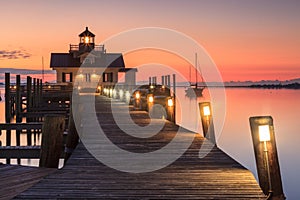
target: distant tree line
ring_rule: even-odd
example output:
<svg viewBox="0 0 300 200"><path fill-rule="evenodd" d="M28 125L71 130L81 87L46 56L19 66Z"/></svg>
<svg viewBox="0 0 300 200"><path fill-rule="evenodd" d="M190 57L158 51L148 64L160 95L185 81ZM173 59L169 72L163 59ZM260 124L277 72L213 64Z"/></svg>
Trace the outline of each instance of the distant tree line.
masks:
<svg viewBox="0 0 300 200"><path fill-rule="evenodd" d="M293 83L289 84L283 84L285 85L281 84L254 84L249 86L249 87L254 88L258 88L273 89L300 89L300 83Z"/></svg>

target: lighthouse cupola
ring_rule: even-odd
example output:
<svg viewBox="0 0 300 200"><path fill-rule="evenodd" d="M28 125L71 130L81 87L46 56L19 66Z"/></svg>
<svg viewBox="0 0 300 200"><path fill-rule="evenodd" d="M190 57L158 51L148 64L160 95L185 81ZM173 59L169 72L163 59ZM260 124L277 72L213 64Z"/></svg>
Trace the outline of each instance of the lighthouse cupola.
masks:
<svg viewBox="0 0 300 200"><path fill-rule="evenodd" d="M82 53L89 52L93 50L95 46L95 35L87 29L89 28L87 27L86 26L86 30L80 34L79 35L80 40L79 47L79 52Z"/></svg>

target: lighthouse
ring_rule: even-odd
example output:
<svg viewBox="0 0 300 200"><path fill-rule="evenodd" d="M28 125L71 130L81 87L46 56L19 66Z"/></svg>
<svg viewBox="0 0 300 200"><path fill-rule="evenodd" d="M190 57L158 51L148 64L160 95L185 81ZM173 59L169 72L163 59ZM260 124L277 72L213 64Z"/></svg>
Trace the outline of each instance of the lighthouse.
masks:
<svg viewBox="0 0 300 200"><path fill-rule="evenodd" d="M70 44L69 48L69 52L63 53L51 53L50 67L54 70L56 70L57 75L56 77L57 83L62 84L73 84L74 80L79 80L85 82L97 81L99 85L108 86L106 85L112 86L118 83L118 77L119 73L125 73L125 84L130 85L135 85L135 74L137 70L134 68L125 68L125 65L122 53L107 53L104 44L98 45L95 44L95 34L93 33L87 27L84 31L78 35L79 37L79 44ZM98 69L103 67L105 70L101 75L92 73ZM90 68L87 73L85 69L81 74L81 67Z"/></svg>

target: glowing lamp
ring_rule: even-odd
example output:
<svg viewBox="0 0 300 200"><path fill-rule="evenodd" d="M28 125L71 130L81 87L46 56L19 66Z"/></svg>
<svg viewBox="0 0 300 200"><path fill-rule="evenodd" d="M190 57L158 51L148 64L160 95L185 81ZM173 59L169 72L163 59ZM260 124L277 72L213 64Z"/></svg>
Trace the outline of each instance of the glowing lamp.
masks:
<svg viewBox="0 0 300 200"><path fill-rule="evenodd" d="M82 87L78 86L78 90L82 89L80 88Z"/></svg>
<svg viewBox="0 0 300 200"><path fill-rule="evenodd" d="M48 88L51 89L51 86L49 84Z"/></svg>
<svg viewBox="0 0 300 200"><path fill-rule="evenodd" d="M84 43L88 44L90 40L91 39L87 36L85 37L84 38Z"/></svg>
<svg viewBox="0 0 300 200"><path fill-rule="evenodd" d="M101 86L98 86L97 89L100 90L101 88Z"/></svg>
<svg viewBox="0 0 300 200"><path fill-rule="evenodd" d="M120 90L119 93L120 98L122 99L124 94L123 90Z"/></svg>
<svg viewBox="0 0 300 200"><path fill-rule="evenodd" d="M211 115L210 111L210 107L208 106L204 106L203 109L203 115L206 116L210 116Z"/></svg>
<svg viewBox="0 0 300 200"><path fill-rule="evenodd" d="M263 142L270 141L270 134L269 125L260 125L258 126L259 138L260 142Z"/></svg>
<svg viewBox="0 0 300 200"><path fill-rule="evenodd" d="M166 86L162 85L162 89L165 89L165 87Z"/></svg>
<svg viewBox="0 0 300 200"><path fill-rule="evenodd" d="M138 92L135 93L135 98L138 99L140 99L140 93Z"/></svg>
<svg viewBox="0 0 300 200"><path fill-rule="evenodd" d="M156 86L152 85L151 84L150 89L154 89L155 87Z"/></svg>
<svg viewBox="0 0 300 200"><path fill-rule="evenodd" d="M149 103L153 103L154 101L154 97L153 96L149 96L148 101Z"/></svg>
<svg viewBox="0 0 300 200"><path fill-rule="evenodd" d="M125 98L126 102L129 102L130 100L130 93L131 92L127 91L125 93Z"/></svg>
<svg viewBox="0 0 300 200"><path fill-rule="evenodd" d="M174 105L173 100L171 97L170 100L169 98L167 103L169 107L172 107Z"/></svg>

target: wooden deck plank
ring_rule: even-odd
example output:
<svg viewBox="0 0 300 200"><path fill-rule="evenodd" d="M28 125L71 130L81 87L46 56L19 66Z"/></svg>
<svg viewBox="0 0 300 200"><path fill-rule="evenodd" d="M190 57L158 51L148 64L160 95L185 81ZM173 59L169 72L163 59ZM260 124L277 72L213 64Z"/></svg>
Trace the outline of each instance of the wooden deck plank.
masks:
<svg viewBox="0 0 300 200"><path fill-rule="evenodd" d="M181 130L186 134L180 139L184 140L190 137L194 137L193 143L182 156L169 166L152 172L138 174L121 172L108 167L97 160L90 154L82 143L79 144L65 166L61 169L44 178L37 184L17 196L16 199L76 199L80 198L87 199L266 199L251 172L246 169L219 149L215 147L209 152L207 156L201 159L198 157L200 147L207 150L211 150L209 146L205 146L203 137L190 131L183 129ZM167 121L161 131L157 134L149 138L144 139L132 137L124 133L114 122L110 107L110 99L101 96L96 98L96 105L98 120L101 121L101 126L110 140L120 147L126 150L140 153L154 151L169 143L174 137L177 131L180 127L172 123ZM138 124L142 126L147 125L150 121L148 113L140 111L131 111L130 113L133 120ZM124 104L114 101L115 106L123 107L124 109ZM101 151L109 157L109 152ZM89 125L88 122L83 125Z"/></svg>
<svg viewBox="0 0 300 200"><path fill-rule="evenodd" d="M42 179L42 178L56 170L43 168L29 167L10 165L0 164L0 199L10 199L35 184Z"/></svg>

